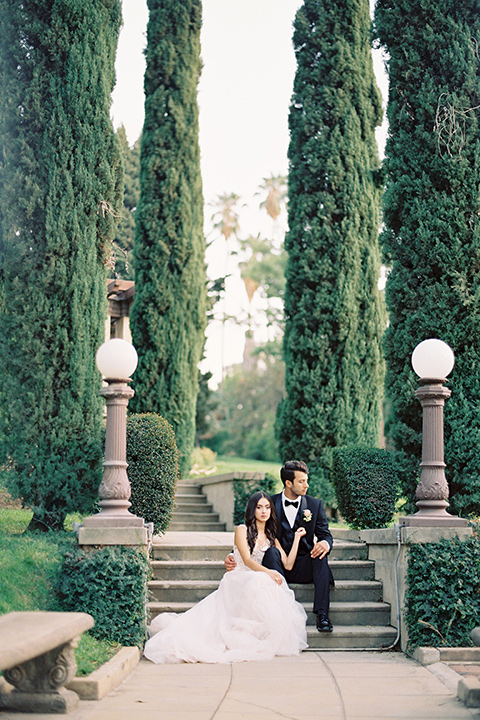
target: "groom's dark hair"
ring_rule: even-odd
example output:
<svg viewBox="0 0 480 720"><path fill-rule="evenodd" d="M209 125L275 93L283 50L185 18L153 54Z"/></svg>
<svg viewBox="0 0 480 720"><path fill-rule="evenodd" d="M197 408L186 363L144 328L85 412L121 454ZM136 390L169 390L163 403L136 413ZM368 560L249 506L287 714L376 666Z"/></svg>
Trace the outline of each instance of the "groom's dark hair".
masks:
<svg viewBox="0 0 480 720"><path fill-rule="evenodd" d="M296 460L291 461L287 461L283 466L280 471L280 476L284 487L287 480L293 482L295 478L295 471L299 471L304 472L308 475L309 472L308 467L305 462Z"/></svg>

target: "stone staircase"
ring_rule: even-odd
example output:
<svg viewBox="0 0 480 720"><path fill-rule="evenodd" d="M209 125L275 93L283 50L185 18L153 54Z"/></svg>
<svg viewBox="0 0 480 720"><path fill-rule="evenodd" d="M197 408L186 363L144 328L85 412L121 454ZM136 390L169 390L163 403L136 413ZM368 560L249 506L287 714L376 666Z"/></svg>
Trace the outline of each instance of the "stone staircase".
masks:
<svg viewBox="0 0 480 720"><path fill-rule="evenodd" d="M221 532L225 531L225 524L219 521L219 515L213 511L212 505L207 503L206 496L202 493L199 485L193 482L181 481L177 485L175 499L175 508L168 529L170 531L191 531Z"/></svg>
<svg viewBox="0 0 480 720"><path fill-rule="evenodd" d="M151 618L162 612L184 612L217 588L225 571L224 560L227 554L232 551L233 533L225 532L222 524L216 519L209 520L208 506L197 487L182 483L178 497L178 505L168 532L163 538L154 537L152 548L152 561L153 579L149 582L150 598L149 607ZM319 633L315 627L315 617L312 612L313 585L292 585L297 601L303 605L307 613L307 637L310 650L367 649L379 649L391 646L396 639L396 630L390 624L390 606L382 601L382 584L375 579L374 562L367 560L368 548L366 544L336 539L329 560L335 580L335 587L331 593L330 618L334 626L333 633ZM191 508L198 505L198 513Z"/></svg>

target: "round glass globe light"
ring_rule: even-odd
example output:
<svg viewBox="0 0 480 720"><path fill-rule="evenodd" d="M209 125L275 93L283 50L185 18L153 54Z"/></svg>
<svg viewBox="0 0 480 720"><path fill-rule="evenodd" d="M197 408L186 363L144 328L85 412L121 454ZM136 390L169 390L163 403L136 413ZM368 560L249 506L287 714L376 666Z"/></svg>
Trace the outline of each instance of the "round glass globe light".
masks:
<svg viewBox="0 0 480 720"><path fill-rule="evenodd" d="M124 339L118 338L114 338L103 343L99 348L96 354L96 363L99 370L106 379L128 379L134 372L138 363L138 355L133 345Z"/></svg>
<svg viewBox="0 0 480 720"><path fill-rule="evenodd" d="M427 339L418 344L415 348L412 354L411 360L414 371L420 378L443 379L447 377L454 367L455 358L452 350L448 344L441 340L437 339Z"/></svg>

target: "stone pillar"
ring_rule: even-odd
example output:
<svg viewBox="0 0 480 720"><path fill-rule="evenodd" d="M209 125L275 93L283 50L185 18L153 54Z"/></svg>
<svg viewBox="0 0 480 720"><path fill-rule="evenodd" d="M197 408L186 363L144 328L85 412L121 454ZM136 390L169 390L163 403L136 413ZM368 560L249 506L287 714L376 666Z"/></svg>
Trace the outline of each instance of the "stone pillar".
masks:
<svg viewBox="0 0 480 720"><path fill-rule="evenodd" d="M148 545L148 530L143 518L138 517L129 512L131 488L127 473L126 450L126 422L128 401L135 393L124 380L108 380L108 386L99 391L105 397L107 410L105 452L103 479L99 488L100 505L101 511L96 515L86 518L80 527L78 537L79 545Z"/></svg>
<svg viewBox="0 0 480 720"><path fill-rule="evenodd" d="M467 520L451 515L447 512L449 492L448 485L445 475L443 419L444 401L450 397L451 391L443 385L444 380L427 379L423 378L419 380L420 386L416 392L416 396L420 401L423 409L422 430L422 452L421 473L416 492L418 511L413 515L400 518L399 523L406 526L467 526Z"/></svg>

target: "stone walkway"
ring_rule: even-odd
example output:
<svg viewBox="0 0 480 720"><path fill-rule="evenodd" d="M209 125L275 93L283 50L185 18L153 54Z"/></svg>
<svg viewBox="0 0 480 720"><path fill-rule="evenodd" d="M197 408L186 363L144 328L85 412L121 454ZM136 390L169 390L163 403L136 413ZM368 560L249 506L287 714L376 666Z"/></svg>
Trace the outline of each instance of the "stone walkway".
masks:
<svg viewBox="0 0 480 720"><path fill-rule="evenodd" d="M248 717L254 720L384 720L397 719L480 720L480 710L466 708L456 697L457 675L441 662L425 667L400 653L350 652L305 652L296 658L277 658L269 662L252 662L227 665L185 664L157 666L143 659L126 681L101 701L82 701L77 709L65 717L71 720L243 720ZM58 715L21 715L0 711L0 720L58 720Z"/></svg>

